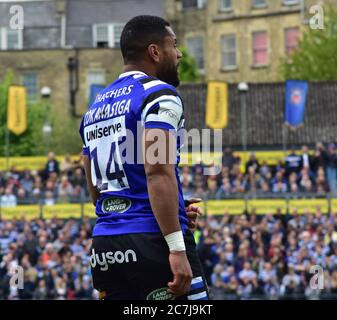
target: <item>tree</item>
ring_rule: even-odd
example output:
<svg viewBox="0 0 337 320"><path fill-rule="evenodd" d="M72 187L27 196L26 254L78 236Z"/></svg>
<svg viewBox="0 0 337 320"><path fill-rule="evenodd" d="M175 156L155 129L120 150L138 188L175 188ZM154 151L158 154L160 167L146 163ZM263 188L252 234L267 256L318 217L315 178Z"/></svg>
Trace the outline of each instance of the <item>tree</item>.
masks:
<svg viewBox="0 0 337 320"><path fill-rule="evenodd" d="M74 118L70 116L71 115L66 113L62 115L61 113L58 115L53 115L52 121L53 123L53 133L52 138L50 142L50 147L52 151L59 155L63 155L69 153L73 155L81 152L82 150L83 143L80 137L79 131L80 123L80 119Z"/></svg>
<svg viewBox="0 0 337 320"><path fill-rule="evenodd" d="M191 56L190 56L185 48L179 48L182 53L182 58L180 62L179 71L179 77L181 82L184 83L194 83L199 81L200 79L198 72L198 68L195 59Z"/></svg>
<svg viewBox="0 0 337 320"><path fill-rule="evenodd" d="M283 59L281 66L281 74L286 79L292 79L318 81L322 81L337 80L337 11L331 7L329 7L325 10L324 25L324 30L307 28L309 29L303 34L303 38L299 41L299 48L292 53L288 59Z"/></svg>
<svg viewBox="0 0 337 320"><path fill-rule="evenodd" d="M45 117L45 112L44 107L40 104L35 104L31 105L27 105L27 129L23 134L16 136L15 134L9 133L9 152L10 156L22 156L39 155L43 154L45 149L43 143L43 138L42 129ZM5 156L6 150L5 139L6 141L7 121L8 90L13 81L13 73L9 70L5 75L2 83L0 83L0 137L1 141L0 146L0 156Z"/></svg>

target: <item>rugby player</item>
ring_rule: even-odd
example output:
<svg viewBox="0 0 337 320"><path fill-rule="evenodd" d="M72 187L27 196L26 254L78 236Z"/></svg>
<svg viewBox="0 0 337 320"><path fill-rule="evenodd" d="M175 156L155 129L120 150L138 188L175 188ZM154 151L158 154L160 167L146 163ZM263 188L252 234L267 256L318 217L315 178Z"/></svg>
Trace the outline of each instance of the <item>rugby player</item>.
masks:
<svg viewBox="0 0 337 320"><path fill-rule="evenodd" d="M159 17L143 15L133 18L125 26L122 32L120 43L121 50L124 61L124 72L111 84L100 93L83 118L80 129L83 145L84 164L90 193L96 208L97 220L93 232L93 241L91 251L91 265L94 287L99 290L101 299L139 300L208 300L208 290L197 253L193 235L189 228L195 226L195 218L199 209L191 205L192 201L185 208L185 204L178 174L179 150L182 146L178 135L184 126L184 114L182 99L176 89L179 84L178 67L182 55L177 46L176 36L168 22ZM163 146L152 155L158 155L163 149L164 161L153 161L151 154L157 140ZM140 150L143 162L138 160ZM185 209L190 213L189 222Z"/></svg>

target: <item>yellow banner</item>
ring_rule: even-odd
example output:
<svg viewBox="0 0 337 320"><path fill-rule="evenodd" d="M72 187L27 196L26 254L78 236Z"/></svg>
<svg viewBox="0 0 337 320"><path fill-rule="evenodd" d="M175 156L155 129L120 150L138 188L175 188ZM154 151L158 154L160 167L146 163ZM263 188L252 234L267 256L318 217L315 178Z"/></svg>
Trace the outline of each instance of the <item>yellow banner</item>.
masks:
<svg viewBox="0 0 337 320"><path fill-rule="evenodd" d="M213 165L211 164L217 165L221 165L222 161L222 152L199 152L201 153L196 152L192 152L190 153L181 153L180 156L180 161L179 165L182 166L186 165L191 166L202 163L205 165Z"/></svg>
<svg viewBox="0 0 337 320"><path fill-rule="evenodd" d="M43 206L43 218L46 219L56 218L61 219L77 218L81 218L81 204L54 204L56 205L52 205L48 206L48 205Z"/></svg>
<svg viewBox="0 0 337 320"><path fill-rule="evenodd" d="M44 168L47 162L47 157L43 156L26 156L28 157L22 156L24 157L10 157L9 160L8 169L7 167L6 158L1 157L0 160L0 171L4 171L9 169L10 167L15 166L17 170L40 170ZM78 155L73 155L75 156L71 156L72 161L76 161L80 160ZM60 164L63 160L65 156L57 156L56 158L59 162Z"/></svg>
<svg viewBox="0 0 337 320"><path fill-rule="evenodd" d="M255 199L253 200L249 200L247 205L249 214L250 212L251 214L254 209L257 215L258 214L274 214L278 212L278 211L283 214L285 214L287 210L287 205L286 200L282 199Z"/></svg>
<svg viewBox="0 0 337 320"><path fill-rule="evenodd" d="M58 204L54 205L44 205L42 208L38 205L21 205L9 208L1 208L1 218L5 220L18 219L24 218L28 220L36 219L40 218L40 213L42 209L42 218L47 219L55 218L62 219L66 219L73 218L77 219L81 218L82 208L81 204ZM203 208L203 214L214 215L222 215L227 214L236 215L241 214L245 211L246 205L245 200L237 199L229 200L209 200L194 205ZM250 215L255 208L257 214L275 214L279 209L283 215L287 212L287 202L283 199L252 199L247 202L247 210ZM297 210L298 214L308 213L314 214L318 207L324 214L328 213L329 199L298 199L296 200L290 200L288 204L290 214L294 214ZM84 217L93 218L97 218L95 212L95 208L90 202L83 204L83 213ZM331 200L331 212L337 212L337 197Z"/></svg>
<svg viewBox="0 0 337 320"><path fill-rule="evenodd" d="M207 165L215 163L216 164L221 164L222 162L223 152L203 152L199 152L181 153L180 157L181 161L180 160L180 165L188 165L190 166L195 164L202 163L201 162ZM289 151L283 151L278 150L274 151L254 151L257 159L261 165L265 162L269 165L277 165L279 161L284 162L285 158ZM245 164L249 159L251 152L249 151L245 152L241 151L235 151L234 156L241 158L241 164L243 169L245 168Z"/></svg>
<svg viewBox="0 0 337 320"><path fill-rule="evenodd" d="M191 152L189 153L181 153L180 158L180 166L185 165L191 166L197 164L202 163L206 165L210 165L213 164L218 165L222 163L223 152ZM19 170L38 170L43 169L47 162L47 158L43 156L29 156L25 157L9 157L9 167L14 166ZM265 160L268 165L276 165L279 160L284 161L285 155L289 152L279 151L257 151L255 153L258 160L261 165ZM245 164L248 161L250 153L249 151L245 152L234 152L234 156L239 156L241 159L242 170L244 170ZM0 171L4 171L9 169L6 164L6 158L0 156ZM72 160L78 160L80 156L76 155L72 155ZM64 156L57 156L57 159L60 163L64 158Z"/></svg>
<svg viewBox="0 0 337 320"><path fill-rule="evenodd" d="M40 216L40 206L36 205L21 205L19 206L7 208L1 208L1 218L5 220L20 219L24 218L27 220L38 219Z"/></svg>
<svg viewBox="0 0 337 320"><path fill-rule="evenodd" d="M97 218L95 211L95 206L91 203L86 203L88 204L84 204L84 217L93 218Z"/></svg>
<svg viewBox="0 0 337 320"><path fill-rule="evenodd" d="M332 198L330 203L331 207L331 213L337 213L337 198Z"/></svg>
<svg viewBox="0 0 337 320"><path fill-rule="evenodd" d="M208 83L207 97L206 116L206 124L209 128L218 129L222 129L226 127L228 123L228 87L227 83L213 81Z"/></svg>
<svg viewBox="0 0 337 320"><path fill-rule="evenodd" d="M286 151L275 150L277 151L253 151L256 156L256 157L260 164L261 165L265 162L269 165L277 165L278 161L284 162L285 158L288 154L290 152ZM249 160L250 154L253 152L247 151L248 152L243 152L237 151L239 152L234 152L234 155L240 157L243 164L244 162L244 164Z"/></svg>
<svg viewBox="0 0 337 320"><path fill-rule="evenodd" d="M294 214L297 210L297 213L302 214L310 213L311 214L315 213L317 208L321 209L322 213L327 213L328 211L328 200L326 199L300 199L296 200L289 200L288 205L290 214Z"/></svg>
<svg viewBox="0 0 337 320"><path fill-rule="evenodd" d="M27 127L26 110L26 88L21 86L12 86L9 88L8 97L7 123L8 129L15 134L19 135L26 131Z"/></svg>
<svg viewBox="0 0 337 320"><path fill-rule="evenodd" d="M243 200L208 200L206 205L207 207L207 214L210 215L215 215L234 214L241 214L244 212L245 208L245 201Z"/></svg>

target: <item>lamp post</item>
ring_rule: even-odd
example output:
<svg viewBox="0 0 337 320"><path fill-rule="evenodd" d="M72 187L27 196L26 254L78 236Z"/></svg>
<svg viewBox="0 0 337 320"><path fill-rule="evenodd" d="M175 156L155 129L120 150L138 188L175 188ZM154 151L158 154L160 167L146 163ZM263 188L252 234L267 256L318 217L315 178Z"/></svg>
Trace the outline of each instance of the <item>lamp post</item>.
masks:
<svg viewBox="0 0 337 320"><path fill-rule="evenodd" d="M241 138L243 151L247 151L247 103L246 99L247 93L249 89L248 84L244 82L242 82L238 84L238 89L240 98L241 118Z"/></svg>
<svg viewBox="0 0 337 320"><path fill-rule="evenodd" d="M43 135L45 143L45 154L47 155L49 150L51 133L52 133L52 128L50 124L49 118L50 108L49 103L49 99L51 95L51 90L49 87L45 86L43 87L42 87L40 92L43 102L44 100L45 106L45 121L42 130Z"/></svg>

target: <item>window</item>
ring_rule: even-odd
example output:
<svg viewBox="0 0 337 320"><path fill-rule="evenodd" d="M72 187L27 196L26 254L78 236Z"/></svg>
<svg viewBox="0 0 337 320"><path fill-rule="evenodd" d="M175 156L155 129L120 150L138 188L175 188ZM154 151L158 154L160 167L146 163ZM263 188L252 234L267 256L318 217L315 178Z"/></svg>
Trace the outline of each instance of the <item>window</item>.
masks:
<svg viewBox="0 0 337 320"><path fill-rule="evenodd" d="M236 39L235 35L227 35L222 37L222 68L225 69L232 69L236 67L237 66L236 55Z"/></svg>
<svg viewBox="0 0 337 320"><path fill-rule="evenodd" d="M252 0L252 7L255 8L265 8L267 5L266 0Z"/></svg>
<svg viewBox="0 0 337 320"><path fill-rule="evenodd" d="M299 4L299 0L283 0L283 4L286 5L295 5Z"/></svg>
<svg viewBox="0 0 337 320"><path fill-rule="evenodd" d="M220 11L231 11L232 9L232 1L230 0L220 0Z"/></svg>
<svg viewBox="0 0 337 320"><path fill-rule="evenodd" d="M187 48L188 52L195 60L199 69L204 69L204 58L203 41L202 37L194 37L192 38L188 38L187 41Z"/></svg>
<svg viewBox="0 0 337 320"><path fill-rule="evenodd" d="M97 25L95 26L94 27L94 35L95 47L101 48L105 48L109 46L109 26L107 25Z"/></svg>
<svg viewBox="0 0 337 320"><path fill-rule="evenodd" d="M94 85L105 85L106 80L105 77L105 71L103 70L92 70L88 72L87 79L87 98L90 99L90 94L91 86Z"/></svg>
<svg viewBox="0 0 337 320"><path fill-rule="evenodd" d="M22 85L26 87L27 99L27 101L32 103L37 101L38 92L37 73L35 72L28 72L22 75Z"/></svg>
<svg viewBox="0 0 337 320"><path fill-rule="evenodd" d="M19 35L19 30L15 30L7 29L7 49L19 49L20 44Z"/></svg>
<svg viewBox="0 0 337 320"><path fill-rule="evenodd" d="M254 32L253 35L253 64L254 66L263 65L267 65L268 63L268 48L267 33L266 31L262 31L260 32Z"/></svg>
<svg viewBox="0 0 337 320"><path fill-rule="evenodd" d="M182 3L183 9L196 9L196 8L200 9L204 8L207 0L183 0Z"/></svg>
<svg viewBox="0 0 337 320"><path fill-rule="evenodd" d="M22 36L22 30L17 30L6 28L0 28L0 48L1 50L5 50L22 49L22 41L23 43Z"/></svg>
<svg viewBox="0 0 337 320"><path fill-rule="evenodd" d="M120 42L121 34L123 30L124 26L124 24L114 24L113 27L113 32L114 46L115 48L119 48L120 46Z"/></svg>
<svg viewBox="0 0 337 320"><path fill-rule="evenodd" d="M198 0L198 1L197 5L199 9L205 8L207 0Z"/></svg>
<svg viewBox="0 0 337 320"><path fill-rule="evenodd" d="M115 48L119 48L120 44L120 39L122 31L124 27L124 24L118 23L114 23L116 24L98 24L93 26L93 35L94 47L101 48L108 48L106 47Z"/></svg>
<svg viewBox="0 0 337 320"><path fill-rule="evenodd" d="M295 28L289 28L285 29L285 45L286 55L289 57L293 50L297 48L298 46L300 31L298 27L293 27Z"/></svg>

